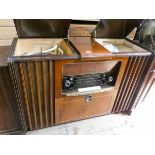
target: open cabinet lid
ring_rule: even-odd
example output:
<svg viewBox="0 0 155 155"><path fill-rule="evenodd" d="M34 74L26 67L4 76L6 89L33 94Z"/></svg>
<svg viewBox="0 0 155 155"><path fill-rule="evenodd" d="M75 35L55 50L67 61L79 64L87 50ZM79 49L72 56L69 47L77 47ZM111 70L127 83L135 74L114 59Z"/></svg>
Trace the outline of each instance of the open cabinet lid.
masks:
<svg viewBox="0 0 155 155"><path fill-rule="evenodd" d="M138 28L139 27L142 20L138 19L101 19L98 24L96 28L95 33L93 33L93 37L98 38L112 38L123 39L136 27Z"/></svg>
<svg viewBox="0 0 155 155"><path fill-rule="evenodd" d="M81 57L81 61L83 58L83 60L90 59L104 59L102 58L107 59L112 59L112 53L98 43L93 39L89 37L69 37L70 41L72 44L78 51Z"/></svg>
<svg viewBox="0 0 155 155"><path fill-rule="evenodd" d="M14 20L17 31L18 37L21 38L67 38L68 31L71 21L71 19L16 19Z"/></svg>

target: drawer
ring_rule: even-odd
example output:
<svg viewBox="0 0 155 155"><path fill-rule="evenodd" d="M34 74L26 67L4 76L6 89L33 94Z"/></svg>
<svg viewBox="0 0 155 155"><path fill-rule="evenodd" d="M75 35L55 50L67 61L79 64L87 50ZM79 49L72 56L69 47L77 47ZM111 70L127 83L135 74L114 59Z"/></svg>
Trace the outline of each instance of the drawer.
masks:
<svg viewBox="0 0 155 155"><path fill-rule="evenodd" d="M89 95L90 96L85 95L87 96L81 96L77 98L68 100L68 102L66 101L58 100L61 102L60 111L60 121L62 122L66 122L70 121L77 120L90 117L97 115L105 114L108 113L108 109L112 95L108 95L100 96L97 97Z"/></svg>

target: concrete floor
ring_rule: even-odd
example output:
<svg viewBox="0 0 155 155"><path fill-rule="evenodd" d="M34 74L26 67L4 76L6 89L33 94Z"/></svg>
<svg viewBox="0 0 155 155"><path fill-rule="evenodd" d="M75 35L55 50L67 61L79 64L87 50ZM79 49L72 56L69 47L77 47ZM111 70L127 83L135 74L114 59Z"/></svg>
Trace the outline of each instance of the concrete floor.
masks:
<svg viewBox="0 0 155 155"><path fill-rule="evenodd" d="M115 114L103 116L98 117L80 121L65 124L57 126L44 129L37 130L35 131L31 131L26 134L31 135L155 135L155 124L154 126L155 114L154 110L155 108L155 86L151 88L150 94L149 94L144 102L139 104L135 110L133 111L131 116L127 116L119 114Z"/></svg>

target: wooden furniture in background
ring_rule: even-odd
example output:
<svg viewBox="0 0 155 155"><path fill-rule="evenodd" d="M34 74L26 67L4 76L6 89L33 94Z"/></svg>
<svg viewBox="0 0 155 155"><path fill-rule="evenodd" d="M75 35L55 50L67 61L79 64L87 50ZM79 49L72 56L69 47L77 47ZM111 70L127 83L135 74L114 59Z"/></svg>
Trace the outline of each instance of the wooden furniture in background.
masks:
<svg viewBox="0 0 155 155"><path fill-rule="evenodd" d="M6 46L2 46L4 47L0 47L0 134L20 134L25 132L24 125L24 121L22 117L23 112L21 107L17 104L17 99L15 94L15 90L13 89L13 85L9 69L7 62L7 59L10 47Z"/></svg>

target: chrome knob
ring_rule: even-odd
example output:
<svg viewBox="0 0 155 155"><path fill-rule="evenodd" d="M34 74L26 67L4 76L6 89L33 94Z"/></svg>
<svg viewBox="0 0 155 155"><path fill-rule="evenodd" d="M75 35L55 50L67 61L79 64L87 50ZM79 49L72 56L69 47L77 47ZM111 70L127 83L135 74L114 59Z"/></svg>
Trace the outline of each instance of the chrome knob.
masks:
<svg viewBox="0 0 155 155"><path fill-rule="evenodd" d="M70 87L71 83L70 80L66 80L65 83L65 87L68 87L66 88Z"/></svg>
<svg viewBox="0 0 155 155"><path fill-rule="evenodd" d="M106 75L104 73L102 79L104 82L106 79Z"/></svg>
<svg viewBox="0 0 155 155"><path fill-rule="evenodd" d="M113 77L111 76L109 76L108 79L109 82L112 82L113 81Z"/></svg>

